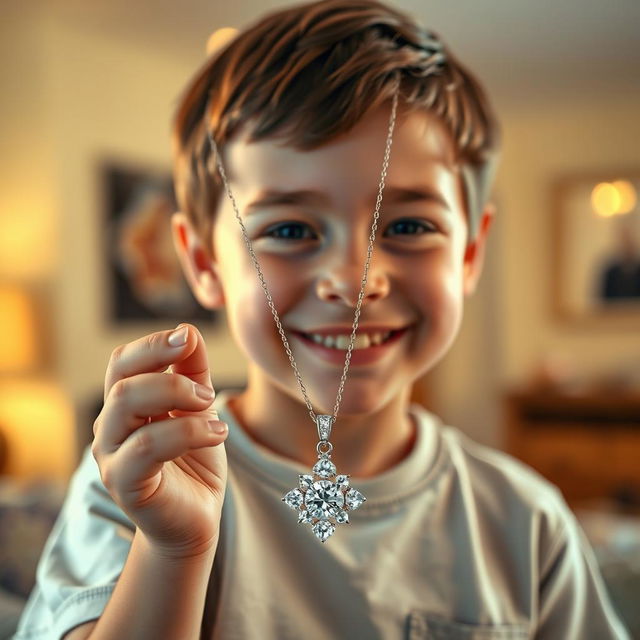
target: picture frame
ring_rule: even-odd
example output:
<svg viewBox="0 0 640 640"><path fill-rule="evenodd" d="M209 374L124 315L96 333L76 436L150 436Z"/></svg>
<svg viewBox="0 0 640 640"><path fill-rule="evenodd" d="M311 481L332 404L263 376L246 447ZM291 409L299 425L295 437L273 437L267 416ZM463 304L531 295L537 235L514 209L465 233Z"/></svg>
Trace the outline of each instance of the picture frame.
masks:
<svg viewBox="0 0 640 640"><path fill-rule="evenodd" d="M565 175L558 178L552 186L552 232L554 240L552 302L555 314L560 321L594 327L627 328L638 330L640 326L640 168L599 170Z"/></svg>
<svg viewBox="0 0 640 640"><path fill-rule="evenodd" d="M170 170L107 159L100 163L100 179L102 186L105 229L104 254L108 284L108 319L110 323L146 323L157 321L174 325L180 322L201 322L210 326L217 321L218 312L205 309L195 299L183 275L171 238L170 217L177 209Z"/></svg>

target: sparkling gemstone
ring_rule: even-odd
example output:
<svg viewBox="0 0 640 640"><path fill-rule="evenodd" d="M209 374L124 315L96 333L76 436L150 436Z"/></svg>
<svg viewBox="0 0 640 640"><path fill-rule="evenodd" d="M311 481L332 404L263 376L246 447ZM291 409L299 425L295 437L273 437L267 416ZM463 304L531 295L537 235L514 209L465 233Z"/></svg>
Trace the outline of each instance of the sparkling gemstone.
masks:
<svg viewBox="0 0 640 640"><path fill-rule="evenodd" d="M349 517L347 512L342 510L338 512L335 518L335 519L338 524L344 524L349 522Z"/></svg>
<svg viewBox="0 0 640 640"><path fill-rule="evenodd" d="M321 520L313 526L313 531L316 536L324 543L335 531L335 526L331 523L327 521Z"/></svg>
<svg viewBox="0 0 640 640"><path fill-rule="evenodd" d="M311 523L313 522L313 518L309 511L305 510L302 510L299 512L298 523Z"/></svg>
<svg viewBox="0 0 640 640"><path fill-rule="evenodd" d="M360 492L353 488L351 488L346 495L346 502L349 509L352 510L359 508L366 499Z"/></svg>
<svg viewBox="0 0 640 640"><path fill-rule="evenodd" d="M322 477L327 478L336 475L336 468L334 464L327 458L320 458L313 468L313 472L318 475Z"/></svg>
<svg viewBox="0 0 640 640"><path fill-rule="evenodd" d="M292 509L299 509L303 502L304 497L302 492L296 488L287 493L282 500Z"/></svg>
<svg viewBox="0 0 640 640"><path fill-rule="evenodd" d="M340 488L344 489L348 487L349 487L349 476L347 475L338 475L335 480L335 482Z"/></svg>
<svg viewBox="0 0 640 640"><path fill-rule="evenodd" d="M314 518L323 519L327 519L335 516L337 512L343 508L345 499L344 494L340 491L338 486L331 482L326 480L321 480L314 483L307 491L304 498L304 502L307 509Z"/></svg>
<svg viewBox="0 0 640 640"><path fill-rule="evenodd" d="M299 487L304 491L308 490L312 486L314 479L313 475L299 475Z"/></svg>

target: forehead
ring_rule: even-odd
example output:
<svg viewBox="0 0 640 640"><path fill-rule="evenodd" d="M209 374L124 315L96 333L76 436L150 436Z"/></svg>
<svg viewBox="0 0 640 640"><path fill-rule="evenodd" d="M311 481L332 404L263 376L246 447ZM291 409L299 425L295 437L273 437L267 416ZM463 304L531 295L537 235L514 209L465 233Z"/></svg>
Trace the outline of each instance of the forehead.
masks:
<svg viewBox="0 0 640 640"><path fill-rule="evenodd" d="M240 130L224 150L225 167L233 189L242 199L255 197L258 192L273 190L324 190L328 199L340 205L375 198L380 179L389 124L390 107L381 107L368 114L349 131L312 150L302 151L286 145L279 139L269 139L251 142L249 126ZM407 114L398 113L392 143L386 184L401 187L423 186L444 193L452 209L460 206L460 175L450 134L438 118L427 113L414 111Z"/></svg>

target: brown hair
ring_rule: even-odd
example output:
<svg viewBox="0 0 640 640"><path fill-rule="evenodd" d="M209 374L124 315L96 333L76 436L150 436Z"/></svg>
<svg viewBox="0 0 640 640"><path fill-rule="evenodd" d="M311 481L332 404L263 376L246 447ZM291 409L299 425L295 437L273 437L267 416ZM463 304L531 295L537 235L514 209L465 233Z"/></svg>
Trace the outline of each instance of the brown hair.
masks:
<svg viewBox="0 0 640 640"><path fill-rule="evenodd" d="M480 83L454 58L435 34L426 30L408 16L375 0L324 0L287 8L270 14L237 35L230 43L212 55L187 88L178 108L174 123L174 176L178 203L210 249L213 219L223 189L207 134L209 128L221 153L237 129L251 120L251 141L274 137L299 150L311 150L348 131L369 111L391 99L399 74L401 103L405 109L427 111L440 117L453 139L462 176L471 239L475 237L482 209L487 200L497 159L500 129Z"/></svg>

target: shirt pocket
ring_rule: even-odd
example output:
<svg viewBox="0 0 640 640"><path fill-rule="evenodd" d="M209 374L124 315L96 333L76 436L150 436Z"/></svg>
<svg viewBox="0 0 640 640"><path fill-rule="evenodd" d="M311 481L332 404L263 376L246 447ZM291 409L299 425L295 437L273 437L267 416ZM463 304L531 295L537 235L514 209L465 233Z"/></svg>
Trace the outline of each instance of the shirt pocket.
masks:
<svg viewBox="0 0 640 640"><path fill-rule="evenodd" d="M523 624L471 624L452 621L433 614L421 611L413 611L409 614L407 628L407 640L526 640L529 636L528 627Z"/></svg>

